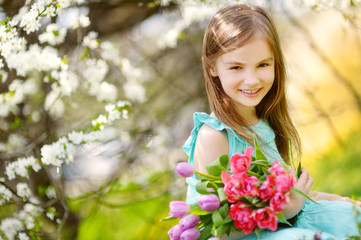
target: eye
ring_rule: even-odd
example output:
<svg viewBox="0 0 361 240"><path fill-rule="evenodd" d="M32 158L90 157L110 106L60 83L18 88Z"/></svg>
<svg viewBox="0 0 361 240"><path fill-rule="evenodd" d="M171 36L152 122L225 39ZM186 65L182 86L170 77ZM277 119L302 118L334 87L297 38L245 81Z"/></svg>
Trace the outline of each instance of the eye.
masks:
<svg viewBox="0 0 361 240"><path fill-rule="evenodd" d="M263 63L258 66L262 68L265 67L270 66L270 64L268 63Z"/></svg>
<svg viewBox="0 0 361 240"><path fill-rule="evenodd" d="M233 66L228 69L233 70L238 70L242 69L242 67L238 66Z"/></svg>

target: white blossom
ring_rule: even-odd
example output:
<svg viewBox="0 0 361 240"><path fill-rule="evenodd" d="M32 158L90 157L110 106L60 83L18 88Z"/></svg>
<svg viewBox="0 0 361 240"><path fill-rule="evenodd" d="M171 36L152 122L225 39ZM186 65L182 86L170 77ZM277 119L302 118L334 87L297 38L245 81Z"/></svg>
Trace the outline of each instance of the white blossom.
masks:
<svg viewBox="0 0 361 240"><path fill-rule="evenodd" d="M34 228L35 226L35 220L33 216L28 212L24 211L26 210L22 210L20 211L16 214L17 218L21 220L25 225L26 229L28 229L29 230Z"/></svg>
<svg viewBox="0 0 361 240"><path fill-rule="evenodd" d="M113 62L115 65L119 65L121 63L121 59L119 55L119 50L116 45L112 43L109 41L103 41L102 43L101 41L100 47L102 51L101 54L103 59L109 61Z"/></svg>
<svg viewBox="0 0 361 240"><path fill-rule="evenodd" d="M72 132L68 134L68 139L75 144L78 145L84 140L84 134L81 130L80 132L72 131Z"/></svg>
<svg viewBox="0 0 361 240"><path fill-rule="evenodd" d="M49 207L48 211L47 211L46 215L49 219L53 221L55 217L56 211L54 207Z"/></svg>
<svg viewBox="0 0 361 240"><path fill-rule="evenodd" d="M15 15L11 18L10 25L14 26L18 25L24 15L29 11L29 7L25 5L23 6L19 9L19 10L18 14Z"/></svg>
<svg viewBox="0 0 361 240"><path fill-rule="evenodd" d="M22 222L19 219L13 218L4 218L1 223L0 228L8 239L11 240L13 240L19 231L25 230L24 229Z"/></svg>
<svg viewBox="0 0 361 240"><path fill-rule="evenodd" d="M0 184L0 205L1 205L8 202L12 199L12 193L9 189L4 186L5 185Z"/></svg>
<svg viewBox="0 0 361 240"><path fill-rule="evenodd" d="M63 137L58 140L58 141L48 145L44 145L41 149L41 160L44 164L49 165L51 165L59 167L65 162L65 163L69 163L73 161L74 160L75 148L73 144L69 142L67 138Z"/></svg>
<svg viewBox="0 0 361 240"><path fill-rule="evenodd" d="M23 183L21 182L16 185L16 187L18 196L26 199L30 197L31 195L31 191L27 183Z"/></svg>
<svg viewBox="0 0 361 240"><path fill-rule="evenodd" d="M60 68L61 63L61 59L58 55L58 50L49 46L47 46L44 48L39 47L36 43L30 46L28 51L21 51L15 54L12 54L6 58L7 64L10 69L16 69L17 75L22 76L26 76L29 72L34 71L49 71Z"/></svg>
<svg viewBox="0 0 361 240"><path fill-rule="evenodd" d="M28 168L32 167L32 169L36 172L38 172L41 168L40 164L37 161L32 155L31 157L25 158L20 158L13 162L12 162L6 166L6 173L8 177L9 180L11 180L15 178L17 174L19 176L28 178Z"/></svg>
<svg viewBox="0 0 361 240"><path fill-rule="evenodd" d="M56 45L60 44L64 42L65 38L67 32L65 28L61 28L56 24L49 24L46 29L47 30L38 36L40 42L43 43L47 42L48 43L51 45Z"/></svg>
<svg viewBox="0 0 361 240"><path fill-rule="evenodd" d="M64 115L65 108L64 104L61 99L61 94L60 89L56 88L58 89L53 89L46 97L44 105L45 110L47 110L51 116L55 119L59 118Z"/></svg>
<svg viewBox="0 0 361 240"><path fill-rule="evenodd" d="M100 60L92 59L88 59L86 62L87 68L83 71L83 75L87 82L86 86L90 88L89 93L94 96L96 96L99 90L100 85L103 80L108 72L109 71L109 67L105 61L98 59Z"/></svg>
<svg viewBox="0 0 361 240"><path fill-rule="evenodd" d="M121 68L122 74L126 77L128 81L142 81L144 78L144 74L143 74L141 69L134 66L131 63L128 58L123 58L121 61Z"/></svg>
<svg viewBox="0 0 361 240"><path fill-rule="evenodd" d="M18 134L10 134L9 139L8 137L8 142L11 147L12 151L13 150L23 149L26 146L27 142L27 140L22 136Z"/></svg>
<svg viewBox="0 0 361 240"><path fill-rule="evenodd" d="M6 71L2 70L0 70L0 81L1 83L5 83L7 79L8 75L8 73Z"/></svg>
<svg viewBox="0 0 361 240"><path fill-rule="evenodd" d="M87 36L86 35L83 39L82 45L85 47L89 47L91 49L95 49L99 47L99 40L97 39L98 35L98 33L93 31L90 31Z"/></svg>
<svg viewBox="0 0 361 240"><path fill-rule="evenodd" d="M55 89L59 90L62 96L69 96L78 88L79 82L77 75L72 71L67 69L63 69L67 67L64 67L65 64L62 64L62 67L61 71L59 71L55 70L51 72L51 77L59 81L56 81L58 82L52 84L52 88Z"/></svg>
<svg viewBox="0 0 361 240"><path fill-rule="evenodd" d="M16 53L21 50L24 46L25 40L23 37L19 37L16 29L12 27L10 29L4 25L0 25L0 47L1 55L6 58L12 54Z"/></svg>
<svg viewBox="0 0 361 240"><path fill-rule="evenodd" d="M24 206L23 210L27 213L34 217L36 217L40 215L43 211L44 210L40 207L30 203L26 203Z"/></svg>
<svg viewBox="0 0 361 240"><path fill-rule="evenodd" d="M56 191L54 186L49 186L46 190L45 192L46 196L50 199L56 198Z"/></svg>
<svg viewBox="0 0 361 240"><path fill-rule="evenodd" d="M72 28L75 29L88 27L91 23L89 17L82 14L80 15L74 15L74 17L72 19Z"/></svg>
<svg viewBox="0 0 361 240"><path fill-rule="evenodd" d="M143 86L138 83L134 81L127 81L123 86L124 92L126 97L129 99L140 102L144 102L146 98L145 94L145 90Z"/></svg>
<svg viewBox="0 0 361 240"><path fill-rule="evenodd" d="M33 9L30 10L30 11L26 13L21 17L20 26L21 27L23 27L27 34L36 31L40 28L41 24L40 22L39 13Z"/></svg>
<svg viewBox="0 0 361 240"><path fill-rule="evenodd" d="M29 236L25 235L27 234L23 232L20 232L18 235L19 240L30 240Z"/></svg>
<svg viewBox="0 0 361 240"><path fill-rule="evenodd" d="M97 97L98 101L108 101L112 102L116 100L117 96L117 89L114 85L109 83L105 81L103 81L100 85L99 92L97 93Z"/></svg>

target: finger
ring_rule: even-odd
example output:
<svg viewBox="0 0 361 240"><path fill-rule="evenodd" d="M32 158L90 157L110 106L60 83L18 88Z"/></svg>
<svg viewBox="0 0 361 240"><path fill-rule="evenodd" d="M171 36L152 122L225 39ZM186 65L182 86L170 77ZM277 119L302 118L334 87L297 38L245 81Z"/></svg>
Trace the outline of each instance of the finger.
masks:
<svg viewBox="0 0 361 240"><path fill-rule="evenodd" d="M305 185L309 177L309 175L306 169L303 166L302 171L302 172L300 176L297 181L297 184L304 185Z"/></svg>
<svg viewBox="0 0 361 240"><path fill-rule="evenodd" d="M294 169L292 168L291 167L289 171L291 175L292 174L295 178L296 177L296 173Z"/></svg>

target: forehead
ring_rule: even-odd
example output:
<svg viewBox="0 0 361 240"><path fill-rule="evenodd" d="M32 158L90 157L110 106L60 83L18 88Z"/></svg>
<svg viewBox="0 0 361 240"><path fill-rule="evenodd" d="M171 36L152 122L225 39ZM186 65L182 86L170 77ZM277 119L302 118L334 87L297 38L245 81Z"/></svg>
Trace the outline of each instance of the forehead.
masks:
<svg viewBox="0 0 361 240"><path fill-rule="evenodd" d="M274 57L273 56L273 52L268 42L265 38L259 37L254 37L241 46L222 55L217 59L217 63L219 60L224 63L237 61L235 62L254 63L252 62L257 63L260 61Z"/></svg>

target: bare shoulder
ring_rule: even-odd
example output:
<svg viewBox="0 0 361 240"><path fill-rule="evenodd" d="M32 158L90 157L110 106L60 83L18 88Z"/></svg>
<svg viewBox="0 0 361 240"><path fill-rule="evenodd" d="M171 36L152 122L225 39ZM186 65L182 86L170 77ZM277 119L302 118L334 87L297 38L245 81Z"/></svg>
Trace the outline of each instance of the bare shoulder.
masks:
<svg viewBox="0 0 361 240"><path fill-rule="evenodd" d="M205 124L200 128L198 133L195 147L194 158L195 165L198 170L202 172L206 173L206 165L211 162L215 160L220 156L228 153L228 141L227 134L223 132L218 131Z"/></svg>

